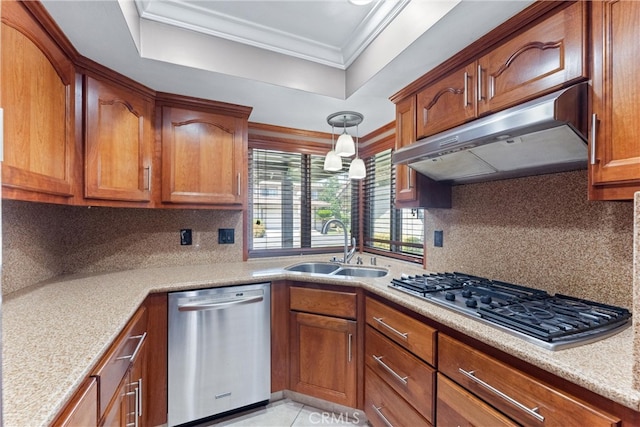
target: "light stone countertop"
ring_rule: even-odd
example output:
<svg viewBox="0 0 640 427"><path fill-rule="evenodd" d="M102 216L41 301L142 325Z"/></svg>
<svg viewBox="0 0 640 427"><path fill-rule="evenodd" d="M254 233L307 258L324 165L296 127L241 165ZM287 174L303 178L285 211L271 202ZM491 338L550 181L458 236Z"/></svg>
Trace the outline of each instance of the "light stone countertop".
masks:
<svg viewBox="0 0 640 427"><path fill-rule="evenodd" d="M554 352L543 349L490 326L433 304L389 288L390 279L404 273L425 272L417 265L378 257L378 267L389 267L390 273L381 279L357 278L286 272L281 267L309 260L328 260L328 255L251 260L247 262L142 269L91 275L74 275L54 280L8 295L2 305L4 426L47 426L88 374L149 293L262 282L287 278L329 284L359 286L539 367L635 410L640 410L640 391L633 388L633 333L631 328L597 343Z"/></svg>

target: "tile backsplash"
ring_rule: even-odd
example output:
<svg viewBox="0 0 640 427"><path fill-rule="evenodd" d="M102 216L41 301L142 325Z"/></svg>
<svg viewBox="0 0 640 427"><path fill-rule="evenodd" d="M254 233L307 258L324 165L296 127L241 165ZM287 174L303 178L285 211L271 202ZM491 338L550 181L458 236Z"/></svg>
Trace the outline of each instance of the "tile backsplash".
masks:
<svg viewBox="0 0 640 427"><path fill-rule="evenodd" d="M3 251L2 293L6 294L63 274L87 273L171 265L188 265L242 260L242 213L238 211L189 210L173 209L142 209L64 206L6 200L2 200ZM235 244L218 245L218 228L231 228L235 230ZM184 228L193 229L193 244L189 246L180 246L180 231Z"/></svg>
<svg viewBox="0 0 640 427"><path fill-rule="evenodd" d="M552 293L559 293L630 308L632 304L633 258L633 202L587 202L587 171L571 172L459 186L453 188L453 208L429 210L425 215L425 226L427 238L427 269L433 271L457 271L540 288ZM443 230L443 247L433 247L434 230Z"/></svg>
<svg viewBox="0 0 640 427"><path fill-rule="evenodd" d="M453 209L429 209L424 216L427 239L427 269L433 271L459 271L541 288L553 293L561 293L631 308L632 302L633 234L633 202L587 202L586 197L587 171L565 173L453 187ZM238 261L242 259L242 213L237 211L138 209L63 206L2 200L3 251L2 293L6 294L63 274L96 272L160 266ZM236 244L217 245L217 228L235 228ZM193 246L179 246L181 228L193 229ZM433 247L434 230L443 230L443 247Z"/></svg>

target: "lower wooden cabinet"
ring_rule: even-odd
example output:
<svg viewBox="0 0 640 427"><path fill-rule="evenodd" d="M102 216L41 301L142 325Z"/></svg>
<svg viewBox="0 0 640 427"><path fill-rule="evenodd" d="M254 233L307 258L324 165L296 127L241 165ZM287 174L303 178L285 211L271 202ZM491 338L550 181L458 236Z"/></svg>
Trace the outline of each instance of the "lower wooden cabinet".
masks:
<svg viewBox="0 0 640 427"><path fill-rule="evenodd" d="M357 377L356 322L351 320L298 312L291 312L291 387L294 391L330 401L350 407L356 407L357 383Z"/></svg>
<svg viewBox="0 0 640 427"><path fill-rule="evenodd" d="M356 310L357 300L355 293L291 286L290 291L290 388L294 391L350 407L355 408L357 404L358 359Z"/></svg>
<svg viewBox="0 0 640 427"><path fill-rule="evenodd" d="M440 333L438 340L438 363L439 371L464 389L519 423L527 425L550 425L567 427L572 426L579 427L616 426L620 425L621 420L564 391L559 389L463 343ZM442 391L438 388L438 399Z"/></svg>
<svg viewBox="0 0 640 427"><path fill-rule="evenodd" d="M89 426L95 426L98 422L98 386L96 378L89 377L71 399L64 410L51 425L58 427Z"/></svg>
<svg viewBox="0 0 640 427"><path fill-rule="evenodd" d="M444 426L491 426L495 427L504 426L517 426L517 424L471 393L453 382L441 374L437 374L437 386L438 390L437 401L437 425Z"/></svg>
<svg viewBox="0 0 640 427"><path fill-rule="evenodd" d="M383 380L367 366L365 368L365 399L364 410L370 424L375 427L404 426L418 427L423 426L430 426L431 424L424 418Z"/></svg>

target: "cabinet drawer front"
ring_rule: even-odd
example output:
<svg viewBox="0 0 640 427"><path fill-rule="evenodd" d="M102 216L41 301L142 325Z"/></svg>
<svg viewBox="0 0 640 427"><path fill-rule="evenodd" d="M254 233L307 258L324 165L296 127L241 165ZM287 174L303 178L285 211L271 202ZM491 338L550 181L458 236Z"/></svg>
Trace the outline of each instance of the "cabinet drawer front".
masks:
<svg viewBox="0 0 640 427"><path fill-rule="evenodd" d="M436 330L409 316L387 306L371 298L366 298L366 315L367 323L420 358L434 366L435 366L435 360Z"/></svg>
<svg viewBox="0 0 640 427"><path fill-rule="evenodd" d="M433 422L434 416L433 412L435 389L435 370L419 359L388 339L371 327L367 327L365 337L365 363L382 379L429 421Z"/></svg>
<svg viewBox="0 0 640 427"><path fill-rule="evenodd" d="M437 410L437 424L445 426L454 425L501 426L517 426L517 424L478 398L442 375L438 374L437 381L438 387Z"/></svg>
<svg viewBox="0 0 640 427"><path fill-rule="evenodd" d="M354 319L356 318L356 294L354 293L314 289L298 287L290 287L290 309L292 310L333 316Z"/></svg>
<svg viewBox="0 0 640 427"><path fill-rule="evenodd" d="M98 364L91 375L99 378L99 416L102 417L115 392L130 366L136 351L141 345L146 336L147 320L147 312L145 308L141 308L136 312L123 331Z"/></svg>
<svg viewBox="0 0 640 427"><path fill-rule="evenodd" d="M365 369L365 403L364 410L370 424L375 427L404 426L410 426L414 427L425 426L431 426L431 424L425 419L410 405L367 366Z"/></svg>
<svg viewBox="0 0 640 427"><path fill-rule="evenodd" d="M548 385L485 354L447 336L439 335L439 371L453 380L518 422L529 425L596 426L613 426L618 424L620 420L591 406L564 392Z"/></svg>

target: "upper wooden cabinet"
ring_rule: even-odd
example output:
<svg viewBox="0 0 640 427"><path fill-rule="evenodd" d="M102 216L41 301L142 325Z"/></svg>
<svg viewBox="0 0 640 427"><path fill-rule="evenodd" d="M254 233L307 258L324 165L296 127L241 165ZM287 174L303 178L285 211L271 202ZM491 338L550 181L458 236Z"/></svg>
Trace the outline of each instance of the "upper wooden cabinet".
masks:
<svg viewBox="0 0 640 427"><path fill-rule="evenodd" d="M151 201L152 159L154 138L153 127L153 100L149 97L118 86L114 83L107 83L88 76L85 79L85 120L86 126L85 149L85 198L97 199L133 201Z"/></svg>
<svg viewBox="0 0 640 427"><path fill-rule="evenodd" d="M416 139L420 139L454 127L484 115L518 104L572 83L588 79L587 52L587 5L583 2L577 2L500 44L477 59L438 79L417 92L417 124ZM397 107L400 112L400 102Z"/></svg>
<svg viewBox="0 0 640 427"><path fill-rule="evenodd" d="M32 5L6 0L2 5L2 24L1 75L2 97L1 104L4 110L4 157L2 173L3 197L28 198L29 193L40 194L39 198L48 201L47 196L55 197L58 203L66 203L74 195L75 189L77 153L75 143L75 110L76 86L74 65L67 55L29 10ZM24 192L16 195L15 190Z"/></svg>
<svg viewBox="0 0 640 427"><path fill-rule="evenodd" d="M449 186L440 184L404 165L396 165L396 175L395 208L451 208L451 190ZM410 97L396 105L396 150L414 142L416 138L416 97Z"/></svg>
<svg viewBox="0 0 640 427"><path fill-rule="evenodd" d="M587 53L587 2L578 1L556 13L527 30L509 39L477 60L477 83L478 115L497 111L559 88L565 85L588 78Z"/></svg>
<svg viewBox="0 0 640 427"><path fill-rule="evenodd" d="M637 79L638 63L640 56L640 3L628 1L595 1L591 3L592 13L592 30L593 48L592 53L593 81L592 115L590 137L589 200L631 200L635 192L640 190L640 131L637 124L637 119L640 108L640 84Z"/></svg>
<svg viewBox="0 0 640 427"><path fill-rule="evenodd" d="M205 110L180 108L170 105L161 105L162 137L162 202L169 203L204 204L215 205L231 205L241 209L246 198L247 174L246 160L247 156L247 121L248 111L244 118Z"/></svg>
<svg viewBox="0 0 640 427"><path fill-rule="evenodd" d="M437 133L464 123L475 118L477 114L477 79L476 75L477 69L475 62L458 70L420 91L417 95L417 139Z"/></svg>

